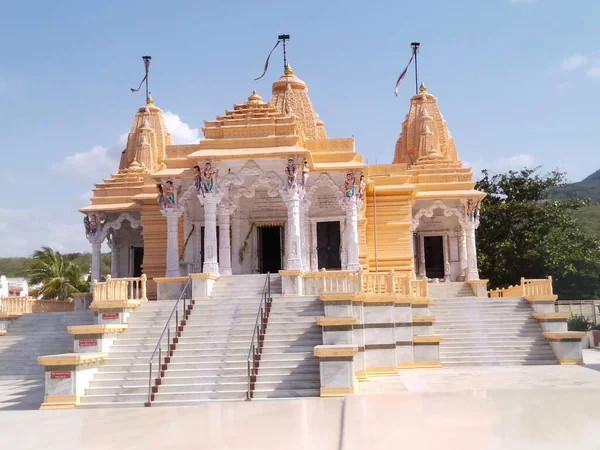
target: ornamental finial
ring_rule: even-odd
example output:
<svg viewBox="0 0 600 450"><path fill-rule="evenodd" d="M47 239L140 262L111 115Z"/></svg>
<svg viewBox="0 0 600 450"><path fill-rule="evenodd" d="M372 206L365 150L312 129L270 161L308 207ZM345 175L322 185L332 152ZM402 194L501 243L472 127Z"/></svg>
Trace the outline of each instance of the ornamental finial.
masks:
<svg viewBox="0 0 600 450"><path fill-rule="evenodd" d="M427 89L423 81L420 86L419 91L420 93L424 93L427 92Z"/></svg>

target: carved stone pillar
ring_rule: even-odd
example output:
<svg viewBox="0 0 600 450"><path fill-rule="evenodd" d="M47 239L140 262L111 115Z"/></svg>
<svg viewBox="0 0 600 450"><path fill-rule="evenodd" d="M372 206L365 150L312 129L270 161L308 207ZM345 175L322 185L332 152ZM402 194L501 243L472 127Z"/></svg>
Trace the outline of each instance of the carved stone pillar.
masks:
<svg viewBox="0 0 600 450"><path fill-rule="evenodd" d="M205 193L207 194L197 196L204 207L205 224L204 239L204 256L203 273L219 273L219 265L217 257L217 243L216 226L217 206L223 197L223 193Z"/></svg>
<svg viewBox="0 0 600 450"><path fill-rule="evenodd" d="M346 222L344 236L345 243L344 248L347 258L347 265L346 270L360 270L359 257L358 232L358 220L357 213L358 207L356 198L352 197L344 201L344 208L346 215Z"/></svg>
<svg viewBox="0 0 600 450"><path fill-rule="evenodd" d="M178 226L179 219L183 212L178 208L166 208L161 211L167 220L167 250L166 254L167 260L167 264L166 277L177 277L181 276L179 263Z"/></svg>
<svg viewBox="0 0 600 450"><path fill-rule="evenodd" d="M238 274L242 274L241 266L239 260L239 254L242 245L241 226L242 219L234 214L231 218L231 227L232 231L231 235L232 259L232 273Z"/></svg>
<svg viewBox="0 0 600 450"><path fill-rule="evenodd" d="M93 281L101 282L101 245L103 240L104 240L102 236L96 236L90 237L88 239L92 245L91 277L92 282L91 287L93 291Z"/></svg>
<svg viewBox="0 0 600 450"><path fill-rule="evenodd" d="M444 268L444 282L450 282L451 272L451 268L449 250L449 238L448 233L444 233L443 238L443 246Z"/></svg>
<svg viewBox="0 0 600 450"><path fill-rule="evenodd" d="M286 231L287 231L285 252L286 256L285 270L302 270L301 248L300 225L300 197L297 190L291 190L289 191L283 191L282 194L283 199L287 207L288 213Z"/></svg>
<svg viewBox="0 0 600 450"><path fill-rule="evenodd" d="M466 281L477 280L479 279L478 269L477 262L477 254L475 236L475 223L468 221L463 225L465 232L466 243L467 253L467 262Z"/></svg>
<svg viewBox="0 0 600 450"><path fill-rule="evenodd" d="M419 247L419 276L422 280L426 278L426 264L425 257L424 240L423 236L419 233L416 235L418 236L418 240L417 240Z"/></svg>
<svg viewBox="0 0 600 450"><path fill-rule="evenodd" d="M232 203L218 205L217 214L219 229L219 249L220 273L224 275L232 275L232 261L230 235L230 217L236 207Z"/></svg>
<svg viewBox="0 0 600 450"><path fill-rule="evenodd" d="M116 236L114 232L107 236L107 241L108 245L111 250L111 278L119 278L119 258L120 246Z"/></svg>
<svg viewBox="0 0 600 450"><path fill-rule="evenodd" d="M463 228L458 236L458 241L460 256L459 258L460 262L460 273L466 280L467 262L467 250L465 232Z"/></svg>
<svg viewBox="0 0 600 450"><path fill-rule="evenodd" d="M193 225L192 218L192 212L190 207L187 204L184 213L184 244L185 248L183 261L187 264L193 264L194 260L194 251L192 229Z"/></svg>
<svg viewBox="0 0 600 450"><path fill-rule="evenodd" d="M314 272L318 271L318 260L317 237L317 222L313 221L311 224L311 270Z"/></svg>
<svg viewBox="0 0 600 450"><path fill-rule="evenodd" d="M304 191L300 191L301 201L300 214L301 212L300 221L301 243L301 249L302 269L305 273L310 270L310 239L309 241L310 223L308 217L308 209L310 205L305 203L302 201L305 193Z"/></svg>

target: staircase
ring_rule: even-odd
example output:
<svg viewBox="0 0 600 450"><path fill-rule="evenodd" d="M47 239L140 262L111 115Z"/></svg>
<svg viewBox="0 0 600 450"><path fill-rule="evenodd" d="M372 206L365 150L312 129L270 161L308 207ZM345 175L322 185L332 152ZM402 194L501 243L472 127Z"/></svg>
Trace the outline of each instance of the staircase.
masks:
<svg viewBox="0 0 600 450"><path fill-rule="evenodd" d="M0 409L39 409L44 397L44 368L38 364L37 357L41 356L66 353L73 345L73 337L67 333L67 326L92 324L94 320L93 312L89 311L81 312L25 314L10 324L6 335L0 337L0 405Z"/></svg>
<svg viewBox="0 0 600 450"><path fill-rule="evenodd" d="M274 297L268 323L260 365L253 394L254 398L320 397L320 383L319 360L313 355L314 347L322 344L322 334L321 327L316 324L316 318L325 314L322 302L316 297Z"/></svg>
<svg viewBox="0 0 600 450"><path fill-rule="evenodd" d="M469 284L465 282L443 282L439 283L428 283L428 291L430 298L443 298L470 297L474 296L473 290Z"/></svg>
<svg viewBox="0 0 600 450"><path fill-rule="evenodd" d="M554 353L543 335L541 327L531 315L532 310L528 303L521 299L512 298L490 298L486 299L464 297L431 299L430 313L436 317L433 328L434 333L443 337L440 347L440 355L443 366L530 365L544 365L557 363Z"/></svg>

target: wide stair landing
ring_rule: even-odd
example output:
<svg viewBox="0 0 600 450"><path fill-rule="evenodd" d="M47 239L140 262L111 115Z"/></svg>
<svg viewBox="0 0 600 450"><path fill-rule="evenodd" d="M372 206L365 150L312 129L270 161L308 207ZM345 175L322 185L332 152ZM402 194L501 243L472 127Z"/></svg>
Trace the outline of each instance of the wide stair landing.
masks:
<svg viewBox="0 0 600 450"><path fill-rule="evenodd" d="M0 337L0 409L38 409L43 401L44 395L44 368L38 364L38 356L67 353L69 349L73 347L73 338L67 331L67 326L92 324L94 320L93 312L89 311L81 312L25 314L10 324L6 335Z"/></svg>
<svg viewBox="0 0 600 450"><path fill-rule="evenodd" d="M531 316L532 310L528 303L521 299L511 298L464 298L431 299L430 312L436 317L433 328L434 333L443 337L440 347L440 356L443 366L530 365L544 365L557 363L554 353L545 339L540 324Z"/></svg>
<svg viewBox="0 0 600 450"><path fill-rule="evenodd" d="M434 283L428 283L428 293L431 298L445 298L468 297L473 297L474 293L469 284L465 282L444 282Z"/></svg>

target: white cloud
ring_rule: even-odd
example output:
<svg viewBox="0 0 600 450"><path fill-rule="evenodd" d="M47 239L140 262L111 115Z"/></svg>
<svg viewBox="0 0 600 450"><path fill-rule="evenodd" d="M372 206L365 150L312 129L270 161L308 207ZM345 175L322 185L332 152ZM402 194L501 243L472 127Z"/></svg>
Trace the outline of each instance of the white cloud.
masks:
<svg viewBox="0 0 600 450"><path fill-rule="evenodd" d="M118 169L118 160L114 159L110 153L108 148L101 146L95 146L86 152L78 152L66 157L59 163L53 165L52 169L55 173L67 175L80 179L84 179L92 181L100 181L101 178L106 177Z"/></svg>
<svg viewBox="0 0 600 450"><path fill-rule="evenodd" d="M595 79L600 79L600 67L598 66L590 68L586 71L586 73L587 77Z"/></svg>
<svg viewBox="0 0 600 450"><path fill-rule="evenodd" d="M589 63L589 57L580 54L575 54L561 61L560 66L562 70L567 71L572 71L580 69Z"/></svg>
<svg viewBox="0 0 600 450"><path fill-rule="evenodd" d="M532 155L526 154L519 154L508 157L491 160L480 159L471 163L465 161L464 164L467 167L471 167L473 172L474 178L476 179L480 178L482 169L487 169L494 172L500 172L521 169L525 167L532 167L535 159Z"/></svg>
<svg viewBox="0 0 600 450"><path fill-rule="evenodd" d="M163 116L167 130L172 134L174 144L194 144L199 142L200 138L200 131L196 128L192 128L186 123L182 121L179 116L169 111L166 111Z"/></svg>
<svg viewBox="0 0 600 450"><path fill-rule="evenodd" d="M19 256L26 256L42 246L47 245L59 251L64 252L90 251L90 245L85 237L83 223L76 220L80 214L76 211L64 214L38 209L0 208L0 234L11 238L4 239L0 248L0 257Z"/></svg>

